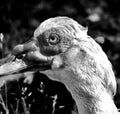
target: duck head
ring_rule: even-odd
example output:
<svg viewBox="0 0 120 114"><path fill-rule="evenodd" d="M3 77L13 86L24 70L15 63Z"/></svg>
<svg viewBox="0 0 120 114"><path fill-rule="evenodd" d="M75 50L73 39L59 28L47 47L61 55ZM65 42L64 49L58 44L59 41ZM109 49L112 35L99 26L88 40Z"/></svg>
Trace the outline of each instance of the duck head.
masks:
<svg viewBox="0 0 120 114"><path fill-rule="evenodd" d="M16 46L13 50L9 57L1 64L0 69L0 76L2 77L6 75L21 73L27 71L47 71L48 75L54 79L56 79L66 83L76 84L76 86L81 87L81 90L90 87L90 88L85 90L88 91L89 89L89 93L93 94L94 92L95 87L99 85L100 89L106 88L105 89L109 92L107 93L114 94L116 91L116 83L114 75L111 64L108 59L106 55L101 48L91 37L87 35L87 29L82 26L78 23L72 19L67 17L54 17L56 18L51 18L41 23L35 31L33 37L29 42L22 44ZM92 91L90 90L93 89Z"/></svg>
<svg viewBox="0 0 120 114"><path fill-rule="evenodd" d="M79 40L80 42L80 39L78 39L80 32L81 34L80 38L86 38L87 34L86 35L87 29L83 27L76 22L72 19L67 17L58 17L56 18L51 18L47 20L40 24L40 25L35 31L33 37L30 41L26 42L26 43L15 46L15 47L12 52L9 56L1 60L0 61L1 64L0 69L0 76L2 76L19 73L32 70L32 71L36 71L37 70L42 71L46 69L50 69L54 67L55 69L55 67L59 68L60 67L64 67L65 63L66 63L63 59L70 48L73 47L78 47L77 44L74 45L74 43L78 43ZM69 23L68 25L65 23ZM75 25L75 26L73 25L74 23Z"/></svg>

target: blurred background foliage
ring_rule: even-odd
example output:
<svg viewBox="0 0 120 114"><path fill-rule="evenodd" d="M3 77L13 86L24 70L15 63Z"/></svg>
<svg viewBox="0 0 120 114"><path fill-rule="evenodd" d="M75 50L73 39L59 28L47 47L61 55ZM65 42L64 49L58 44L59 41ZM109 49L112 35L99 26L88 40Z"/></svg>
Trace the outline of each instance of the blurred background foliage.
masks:
<svg viewBox="0 0 120 114"><path fill-rule="evenodd" d="M45 20L51 17L60 16L68 16L74 19L84 26L89 28L88 29L88 34L94 38L103 48L104 52L105 51L113 65L113 69L114 69L118 85L118 89L117 94L115 97L115 100L118 107L119 107L120 101L119 94L120 96L120 1L118 0L95 0L97 1L91 0L0 0L0 32L4 34L3 46L5 46L1 50L3 54L3 56L1 54L1 58L2 57L8 55L14 46L20 43L22 43L30 39L33 35L34 31L39 24Z"/></svg>

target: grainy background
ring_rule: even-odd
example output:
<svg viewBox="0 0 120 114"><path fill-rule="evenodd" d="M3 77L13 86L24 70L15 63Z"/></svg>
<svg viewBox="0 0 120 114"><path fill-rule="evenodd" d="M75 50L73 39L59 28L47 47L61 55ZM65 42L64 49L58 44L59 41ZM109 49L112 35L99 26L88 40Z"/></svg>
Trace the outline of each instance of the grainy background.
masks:
<svg viewBox="0 0 120 114"><path fill-rule="evenodd" d="M118 87L117 94L115 97L115 102L118 108L120 108L120 1L118 0L95 0L97 1L91 0L0 0L0 32L4 34L3 47L4 48L0 48L0 56L1 58L7 56L11 51L14 46L20 43L22 43L28 40L32 37L34 31L39 24L46 19L51 17L60 16L68 16L74 19L84 26L88 27L88 34L92 36L102 47L105 52L112 63L116 78ZM10 91L14 91L13 87L12 86L13 82L10 82L10 87L6 87L8 92L11 87ZM25 84L24 90L27 85L27 90L29 85L30 84L26 85ZM23 112L26 112L22 109L19 109ZM41 112L41 114L43 113L44 114L48 112ZM46 82L42 81L40 82L44 82L44 87ZM23 83L20 80L19 84ZM8 104L9 104L9 99L7 100ZM56 111L55 114L59 114ZM19 85L20 87L24 85ZM6 95L10 93L9 91ZM39 112L35 112L37 113L39 114ZM1 92L4 93L5 95L5 92ZM6 99L7 97L3 98ZM43 90L43 85L42 88ZM25 93L24 96L26 95ZM6 102L5 105L7 104Z"/></svg>

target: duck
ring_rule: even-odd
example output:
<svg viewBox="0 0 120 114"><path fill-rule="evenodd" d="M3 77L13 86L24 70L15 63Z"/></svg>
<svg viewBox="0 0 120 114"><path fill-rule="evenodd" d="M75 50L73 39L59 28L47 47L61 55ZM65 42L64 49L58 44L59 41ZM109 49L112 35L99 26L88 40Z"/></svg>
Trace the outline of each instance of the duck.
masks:
<svg viewBox="0 0 120 114"><path fill-rule="evenodd" d="M26 42L26 43L15 46L8 58L5 58L0 67L0 79L12 74L12 75L28 71L32 71L34 72L38 71L46 75L51 79L63 83L71 94L77 106L78 114L120 114L115 104L113 99L116 92L116 81L111 62L109 60L107 56L98 43L87 33L88 29L84 27L72 18L63 16L59 16L57 17L49 18L41 23L34 32L34 34L30 41Z"/></svg>

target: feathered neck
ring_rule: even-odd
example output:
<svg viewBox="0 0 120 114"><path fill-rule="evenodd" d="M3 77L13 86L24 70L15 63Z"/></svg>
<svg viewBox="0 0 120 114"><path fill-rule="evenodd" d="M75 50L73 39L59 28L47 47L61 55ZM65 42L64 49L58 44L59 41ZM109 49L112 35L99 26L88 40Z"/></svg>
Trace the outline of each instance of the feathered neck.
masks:
<svg viewBox="0 0 120 114"><path fill-rule="evenodd" d="M119 113L116 106L115 106L114 102L112 98L109 93L103 92L104 93L100 92L102 93L96 96L98 97L86 95L85 96L81 95L81 96L76 93L75 92L75 91L70 88L69 91L70 91L72 95L74 100L75 100L77 107L79 113L77 114L119 114Z"/></svg>

